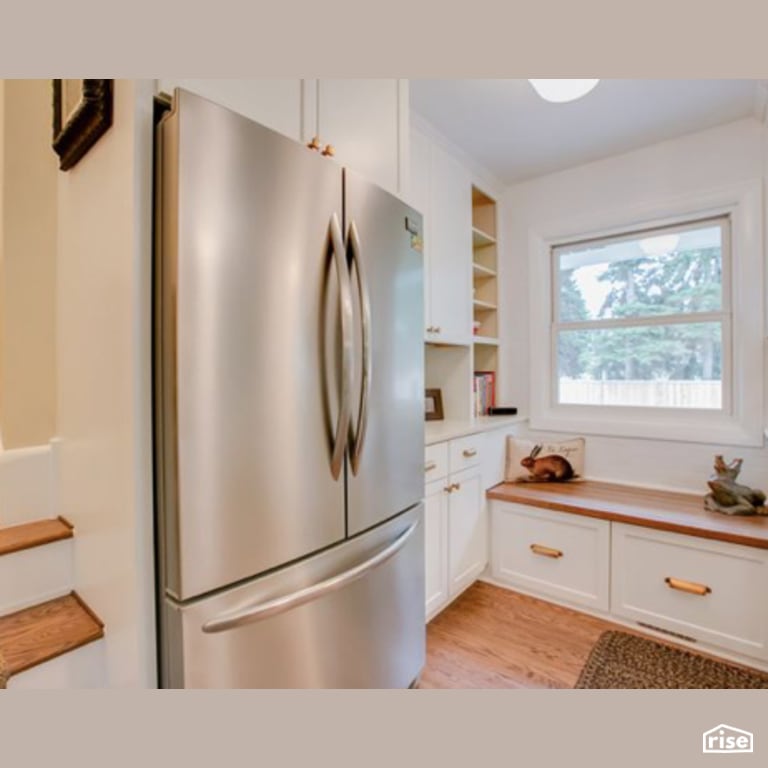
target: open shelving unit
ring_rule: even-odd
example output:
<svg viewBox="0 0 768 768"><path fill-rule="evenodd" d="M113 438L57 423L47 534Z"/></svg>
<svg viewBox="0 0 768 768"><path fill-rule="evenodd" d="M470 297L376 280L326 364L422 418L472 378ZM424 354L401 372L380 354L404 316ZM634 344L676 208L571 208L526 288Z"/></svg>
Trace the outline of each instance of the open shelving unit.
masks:
<svg viewBox="0 0 768 768"><path fill-rule="evenodd" d="M425 258L424 377L426 389L440 389L445 424L466 424L473 421L477 415L475 392L475 371L492 372L496 391L498 387L497 372L501 370L500 331L499 315L502 311L499 278L503 246L499 197L500 189L489 180L488 185L429 136L415 130L412 134L411 159L411 182L415 207L421 208L425 218ZM484 391L491 379L487 377L482 380ZM473 323L479 324L475 334Z"/></svg>
<svg viewBox="0 0 768 768"><path fill-rule="evenodd" d="M473 310L473 374L490 371L494 376L494 386L498 389L498 333L499 329L498 316L498 265L496 201L476 186L472 186L472 232L473 252L472 256ZM480 415L475 399L473 393L473 415Z"/></svg>

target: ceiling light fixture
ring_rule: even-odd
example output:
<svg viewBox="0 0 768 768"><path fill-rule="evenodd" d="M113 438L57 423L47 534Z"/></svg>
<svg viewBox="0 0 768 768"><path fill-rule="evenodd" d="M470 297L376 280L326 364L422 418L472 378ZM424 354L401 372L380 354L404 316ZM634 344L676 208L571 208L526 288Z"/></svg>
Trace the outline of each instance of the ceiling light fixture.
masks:
<svg viewBox="0 0 768 768"><path fill-rule="evenodd" d="M575 100L587 94L597 85L600 79L528 79L532 86L543 99L551 102L560 103Z"/></svg>

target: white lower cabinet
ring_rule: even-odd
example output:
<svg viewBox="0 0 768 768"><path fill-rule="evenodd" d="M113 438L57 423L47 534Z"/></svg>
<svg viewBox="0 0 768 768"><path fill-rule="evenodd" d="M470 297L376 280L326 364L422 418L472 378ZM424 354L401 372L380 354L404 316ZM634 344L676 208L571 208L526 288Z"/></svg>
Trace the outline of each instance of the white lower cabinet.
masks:
<svg viewBox="0 0 768 768"><path fill-rule="evenodd" d="M429 446L426 450L425 475L430 480L425 487L425 552L426 614L428 620L473 582L485 568L488 560L488 537L486 508L479 450L479 438L470 445L463 439ZM448 455L474 461L474 465L458 471L448 472ZM436 473L442 473L443 477L431 479ZM473 454L465 457L464 450Z"/></svg>
<svg viewBox="0 0 768 768"><path fill-rule="evenodd" d="M611 611L616 615L750 656L768 659L768 553L764 550L617 523L613 523L613 550Z"/></svg>
<svg viewBox="0 0 768 768"><path fill-rule="evenodd" d="M491 508L493 530L492 543L492 575L498 580L525 590L560 599L566 602L607 611L609 607L609 575L610 523L603 520L530 507L516 503L492 502Z"/></svg>
<svg viewBox="0 0 768 768"><path fill-rule="evenodd" d="M445 479L427 483L425 495L425 569L426 613L428 619L448 601L448 498Z"/></svg>
<svg viewBox="0 0 768 768"><path fill-rule="evenodd" d="M487 565L487 531L482 478L479 466L456 473L449 476L448 509L448 533L449 598L455 597L475 580Z"/></svg>

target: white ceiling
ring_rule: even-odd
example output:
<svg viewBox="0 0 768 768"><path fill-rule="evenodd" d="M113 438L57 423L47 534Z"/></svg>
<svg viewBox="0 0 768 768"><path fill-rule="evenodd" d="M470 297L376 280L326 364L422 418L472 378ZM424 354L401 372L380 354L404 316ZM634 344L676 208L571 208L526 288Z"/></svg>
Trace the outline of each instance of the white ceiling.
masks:
<svg viewBox="0 0 768 768"><path fill-rule="evenodd" d="M601 80L593 91L577 101L558 104L546 102L535 93L527 80L417 80L410 80L411 107L451 141L506 183L512 183L624 152L653 143L757 114L764 106L764 80Z"/></svg>

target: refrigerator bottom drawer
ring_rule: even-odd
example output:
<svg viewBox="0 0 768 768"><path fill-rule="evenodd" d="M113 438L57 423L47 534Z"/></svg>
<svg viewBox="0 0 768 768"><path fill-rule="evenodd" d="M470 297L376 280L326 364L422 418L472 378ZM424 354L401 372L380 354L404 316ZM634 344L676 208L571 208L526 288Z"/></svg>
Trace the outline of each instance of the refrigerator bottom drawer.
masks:
<svg viewBox="0 0 768 768"><path fill-rule="evenodd" d="M164 607L161 675L164 687L183 688L405 688L419 676L425 660L423 505L419 505L375 529L313 557L215 595L181 605L167 598Z"/></svg>

